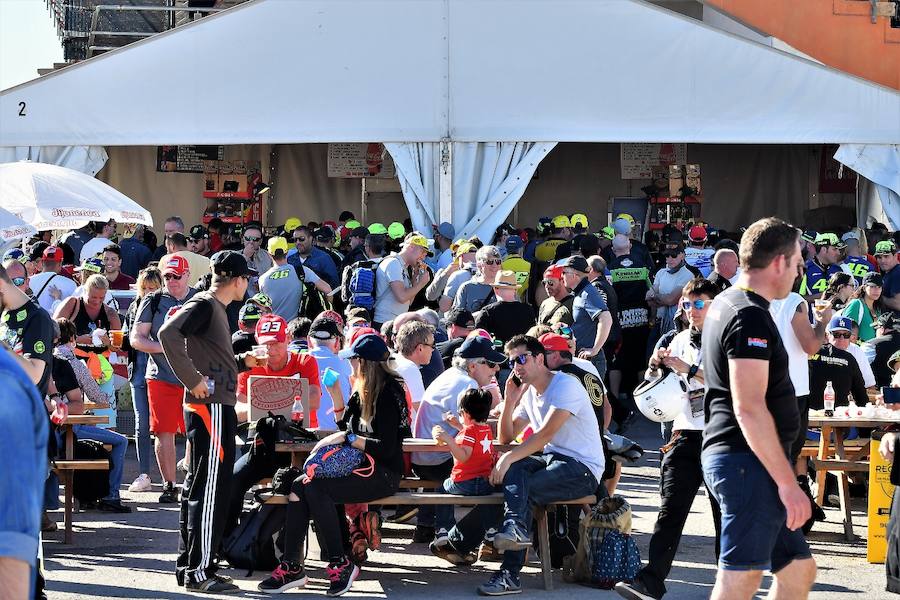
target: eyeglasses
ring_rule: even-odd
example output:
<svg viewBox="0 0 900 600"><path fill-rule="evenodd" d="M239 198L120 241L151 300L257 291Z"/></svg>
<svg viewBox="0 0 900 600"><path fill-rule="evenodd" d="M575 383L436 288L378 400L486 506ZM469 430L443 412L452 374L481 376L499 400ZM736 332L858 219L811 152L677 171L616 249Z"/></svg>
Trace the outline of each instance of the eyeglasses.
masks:
<svg viewBox="0 0 900 600"><path fill-rule="evenodd" d="M513 369L517 363L521 365L525 365L529 356L535 356L530 352L526 352L518 356L509 358L507 362L509 369Z"/></svg>
<svg viewBox="0 0 900 600"><path fill-rule="evenodd" d="M293 240L295 243L298 242L303 242L307 241L307 238L305 237L294 237Z"/></svg>
<svg viewBox="0 0 900 600"><path fill-rule="evenodd" d="M851 337L851 333L849 332L831 332L832 337L836 339L850 339Z"/></svg>
<svg viewBox="0 0 900 600"><path fill-rule="evenodd" d="M183 275L165 274L163 278L167 281L173 280L180 281L183 277Z"/></svg>
<svg viewBox="0 0 900 600"><path fill-rule="evenodd" d="M262 237L252 236L244 236L244 240L248 242L260 242L262 239Z"/></svg>
<svg viewBox="0 0 900 600"><path fill-rule="evenodd" d="M423 342L419 345L426 346L432 349L435 347L435 343L433 342L429 343L425 342Z"/></svg>
<svg viewBox="0 0 900 600"><path fill-rule="evenodd" d="M702 300L696 300L692 301L681 301L681 308L685 311L689 311L692 307L697 310L702 310L706 305L708 301Z"/></svg>
<svg viewBox="0 0 900 600"><path fill-rule="evenodd" d="M489 265L500 265L502 264L502 260L500 259L485 259L482 264Z"/></svg>

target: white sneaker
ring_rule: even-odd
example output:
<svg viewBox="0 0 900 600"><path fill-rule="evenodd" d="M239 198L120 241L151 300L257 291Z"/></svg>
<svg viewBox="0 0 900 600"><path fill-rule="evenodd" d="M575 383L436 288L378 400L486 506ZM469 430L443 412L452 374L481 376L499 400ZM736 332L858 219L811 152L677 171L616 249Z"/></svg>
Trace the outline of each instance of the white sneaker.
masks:
<svg viewBox="0 0 900 600"><path fill-rule="evenodd" d="M188 472L188 467L187 456L179 460L176 466L177 471L187 474Z"/></svg>
<svg viewBox="0 0 900 600"><path fill-rule="evenodd" d="M128 489L129 492L144 492L151 491L152 487L151 481L149 475L145 474L141 474L138 478L135 479Z"/></svg>

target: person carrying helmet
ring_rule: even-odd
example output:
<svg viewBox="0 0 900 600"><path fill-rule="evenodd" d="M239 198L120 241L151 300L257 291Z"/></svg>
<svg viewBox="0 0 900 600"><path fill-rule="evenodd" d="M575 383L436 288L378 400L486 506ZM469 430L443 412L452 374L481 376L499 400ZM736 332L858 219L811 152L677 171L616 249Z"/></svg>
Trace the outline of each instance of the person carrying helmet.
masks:
<svg viewBox="0 0 900 600"><path fill-rule="evenodd" d="M658 348L650 358L650 367L658 376L677 377L683 382L672 395L661 399L656 411L649 410L641 397L640 388L635 391L636 404L647 417L657 421L673 419L673 429L670 441L661 448L661 505L649 546L648 562L631 583L619 582L615 588L620 596L633 600L649 598L660 599L666 593L665 580L669 573L677 550L685 523L703 479L700 457L704 424L704 382L700 350L702 329L710 304L719 291L714 284L703 278L695 278L683 287L680 306L689 323L689 327L675 336L667 348ZM712 494L708 494L712 508L716 537L716 554L718 559L721 515L720 507Z"/></svg>

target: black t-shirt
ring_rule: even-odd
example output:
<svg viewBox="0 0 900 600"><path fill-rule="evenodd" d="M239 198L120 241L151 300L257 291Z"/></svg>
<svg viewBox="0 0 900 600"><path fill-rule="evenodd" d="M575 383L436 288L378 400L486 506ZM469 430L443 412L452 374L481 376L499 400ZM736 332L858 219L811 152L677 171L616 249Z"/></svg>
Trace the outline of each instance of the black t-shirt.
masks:
<svg viewBox="0 0 900 600"><path fill-rule="evenodd" d="M606 390L602 381L595 375L571 363L561 366L558 370L573 376L577 378L587 392L600 427L600 432L604 433L604 419L603 410L606 399Z"/></svg>
<svg viewBox="0 0 900 600"><path fill-rule="evenodd" d="M4 341L18 354L25 355L45 361L45 368L37 386L42 397L47 394L52 370L53 324L50 315L35 302L31 299L18 309L12 310L4 310L0 318L0 338Z"/></svg>
<svg viewBox="0 0 900 600"><path fill-rule="evenodd" d="M52 358L52 378L56 388L57 392L64 395L70 391L77 389L80 387L72 366L67 360L54 356Z"/></svg>
<svg viewBox="0 0 900 600"><path fill-rule="evenodd" d="M605 276L601 275L592 281L591 285L596 288L603 298L608 308L612 318L612 324L604 347L613 347L619 340L621 336L621 329L618 317L618 298L614 289Z"/></svg>
<svg viewBox="0 0 900 600"><path fill-rule="evenodd" d="M858 406L864 406L868 401L865 386L859 366L854 356L848 352L826 343L817 353L810 356L808 360L810 392L809 399L809 408L819 410L824 406L824 391L828 381L831 381L835 394L836 405L844 405L848 403L851 395Z"/></svg>
<svg viewBox="0 0 900 600"><path fill-rule="evenodd" d="M718 288L720 293L732 286L731 282L726 278L717 272L713 271L707 278L707 280L714 284Z"/></svg>
<svg viewBox="0 0 900 600"><path fill-rule="evenodd" d="M476 313L475 325L488 331L497 339L505 343L515 335L526 333L536 322L533 308L521 302L498 302L487 305L483 310Z"/></svg>
<svg viewBox="0 0 900 600"><path fill-rule="evenodd" d="M874 358L871 365L877 386L889 386L893 375L893 371L888 366L887 362L891 355L900 349L900 332L894 332L887 335L874 338L868 342L875 350Z"/></svg>
<svg viewBox="0 0 900 600"><path fill-rule="evenodd" d="M616 293L618 301L618 309L617 314L620 325L623 330L633 327L647 326L649 322L649 307L646 300L646 295L651 286L650 281L651 265L640 255L633 251L629 254L613 258L608 264L613 288Z"/></svg>
<svg viewBox="0 0 900 600"><path fill-rule="evenodd" d="M728 363L729 359L755 359L768 361L768 379L765 395L766 406L773 418L777 434L786 456L799 433L800 417L795 391L790 379L788 368L789 359L775 324L768 310L769 302L752 291L732 286L714 299L705 320L702 335L702 361L706 386L705 403L706 424L703 437L703 452L713 454L728 452L749 453L750 449L739 426L734 411Z"/></svg>
<svg viewBox="0 0 900 600"><path fill-rule="evenodd" d="M455 352L462 344L466 338L459 337L461 338L453 338L441 343L437 343L436 347L442 358L445 369L451 368L452 358Z"/></svg>

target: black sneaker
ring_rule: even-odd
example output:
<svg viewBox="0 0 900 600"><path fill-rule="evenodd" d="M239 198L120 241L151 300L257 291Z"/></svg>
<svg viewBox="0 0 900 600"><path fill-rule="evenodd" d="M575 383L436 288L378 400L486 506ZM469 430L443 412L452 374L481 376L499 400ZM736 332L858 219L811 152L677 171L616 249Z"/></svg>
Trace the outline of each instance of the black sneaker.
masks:
<svg viewBox="0 0 900 600"><path fill-rule="evenodd" d="M623 582L617 582L614 589L620 596L629 600L659 600L659 598L651 594L640 580L635 580L631 583Z"/></svg>
<svg viewBox="0 0 900 600"><path fill-rule="evenodd" d="M348 591L360 573L359 567L346 558L340 563L330 563L326 569L327 576L330 581L330 586L326 593L330 597L340 596Z"/></svg>
<svg viewBox="0 0 900 600"><path fill-rule="evenodd" d="M518 577L503 568L502 570L492 576L489 582L478 587L477 591L479 595L488 596L496 596L503 595L518 594L522 592L521 584Z"/></svg>
<svg viewBox="0 0 900 600"><path fill-rule="evenodd" d="M229 582L222 578L216 576L212 576L204 581L197 583L189 579L185 583L185 589L190 592L216 594L228 594L240 592L240 588L233 583Z"/></svg>
<svg viewBox="0 0 900 600"><path fill-rule="evenodd" d="M162 504L174 504L179 502L179 496L178 491L173 482L165 482L162 493L159 498L158 502Z"/></svg>
<svg viewBox="0 0 900 600"><path fill-rule="evenodd" d="M494 535L493 545L495 549L502 552L525 550L532 546L532 542L526 530L521 526L511 520L507 520L504 524L503 528Z"/></svg>
<svg viewBox="0 0 900 600"><path fill-rule="evenodd" d="M275 568L269 577L258 584L258 590L265 593L275 594L283 592L293 588L297 588L304 587L308 580L302 564L286 562L283 561Z"/></svg>
<svg viewBox="0 0 900 600"><path fill-rule="evenodd" d="M98 500L98 510L103 512L122 513L131 513L133 508L123 505L120 499L113 500L105 499Z"/></svg>
<svg viewBox="0 0 900 600"><path fill-rule="evenodd" d="M435 529L436 528L422 525L416 525L412 540L413 543L431 543L435 538Z"/></svg>

